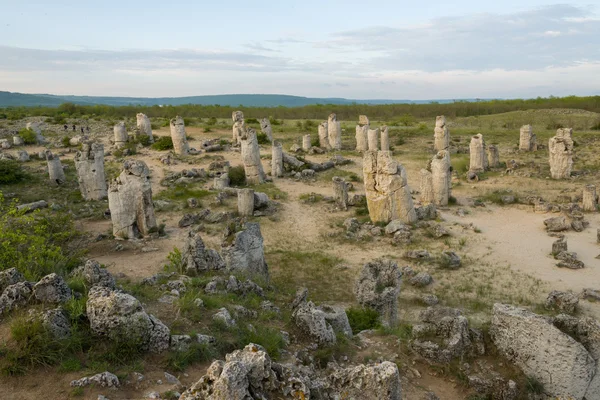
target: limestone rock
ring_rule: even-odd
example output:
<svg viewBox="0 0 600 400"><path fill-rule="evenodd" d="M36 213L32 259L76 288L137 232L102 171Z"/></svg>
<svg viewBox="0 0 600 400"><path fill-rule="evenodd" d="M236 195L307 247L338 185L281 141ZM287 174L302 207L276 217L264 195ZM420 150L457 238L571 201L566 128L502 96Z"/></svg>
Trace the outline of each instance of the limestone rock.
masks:
<svg viewBox="0 0 600 400"><path fill-rule="evenodd" d="M443 251L441 255L441 263L443 267L450 269L458 269L461 265L461 257L454 252L450 251Z"/></svg>
<svg viewBox="0 0 600 400"><path fill-rule="evenodd" d="M43 278L33 286L33 294L36 300L45 303L52 303L54 304L63 303L71 299L71 290L61 276L55 273L51 273Z"/></svg>
<svg viewBox="0 0 600 400"><path fill-rule="evenodd" d="M15 268L9 268L0 272L0 294L9 286L25 280L23 275Z"/></svg>
<svg viewBox="0 0 600 400"><path fill-rule="evenodd" d="M114 278L106 268L102 268L100 264L95 260L90 259L86 261L84 265L77 268L70 274L73 276L81 276L89 287L101 286L113 289L115 288L115 282Z"/></svg>
<svg viewBox="0 0 600 400"><path fill-rule="evenodd" d="M70 386L73 387L85 387L93 384L102 387L106 387L110 388L115 387L119 387L120 383L117 376L107 371L88 377L85 377L78 380L71 381Z"/></svg>
<svg viewBox="0 0 600 400"><path fill-rule="evenodd" d="M322 305L318 308L325 313L325 319L331 326L335 333L340 333L351 338L353 334L346 312L344 308L339 306L326 305Z"/></svg>
<svg viewBox="0 0 600 400"><path fill-rule="evenodd" d="M568 230L571 228L571 224L570 224L563 215L559 217L554 217L544 220L543 222L548 232L559 232Z"/></svg>
<svg viewBox="0 0 600 400"><path fill-rule="evenodd" d="M113 128L114 136L114 141L115 147L120 148L124 147L127 144L128 140L128 135L126 127L124 122L120 122L116 124L115 124Z"/></svg>
<svg viewBox="0 0 600 400"><path fill-rule="evenodd" d="M381 146L381 150L384 151L388 151L390 150L388 126L384 126L386 125L380 127L381 135L381 141L380 139Z"/></svg>
<svg viewBox="0 0 600 400"><path fill-rule="evenodd" d="M436 116L436 122L434 132L434 150L437 151L447 150L449 146L449 133L448 129L446 125L446 121L444 116Z"/></svg>
<svg viewBox="0 0 600 400"><path fill-rule="evenodd" d="M51 150L46 150L45 155L47 162L48 169L49 175L49 180L54 183L58 184L62 184L66 182L66 178L65 175L64 170L59 157L52 154Z"/></svg>
<svg viewBox="0 0 600 400"><path fill-rule="evenodd" d="M239 138L241 145L241 154L245 172L246 180L247 184L261 184L265 182L266 177L262 165L260 157L260 150L259 148L255 130L252 128L247 128Z"/></svg>
<svg viewBox="0 0 600 400"><path fill-rule="evenodd" d="M236 326L236 322L232 317L228 310L226 308L222 308L218 310L218 312L213 315L212 319L216 321L218 321L222 323L227 327L231 327Z"/></svg>
<svg viewBox="0 0 600 400"><path fill-rule="evenodd" d="M490 331L492 339L501 354L517 365L527 375L535 378L543 384L545 393L551 396L571 397L577 400L583 399L596 370L595 362L588 351L579 343L553 326L547 319L523 309L498 303L494 305Z"/></svg>
<svg viewBox="0 0 600 400"><path fill-rule="evenodd" d="M65 311L61 308L56 309L46 310L41 312L37 312L33 310L29 310L31 320L40 320L43 326L55 340L62 340L71 336L71 328L70 321Z"/></svg>
<svg viewBox="0 0 600 400"><path fill-rule="evenodd" d="M450 193L451 172L450 159L450 154L447 150L442 150L435 155L431 161L431 176L432 192L433 198L432 203L438 206L444 206L448 205L448 200Z"/></svg>
<svg viewBox="0 0 600 400"><path fill-rule="evenodd" d="M401 274L396 263L390 260L379 259L365 264L356 282L354 290L357 300L362 306L371 308L375 310L380 314L382 321L385 325L392 326L396 325L398 314L398 296L400 292L400 288Z"/></svg>
<svg viewBox="0 0 600 400"><path fill-rule="evenodd" d="M597 205L596 185L586 185L583 190L582 203L582 207L583 211L595 212L597 209L598 203Z"/></svg>
<svg viewBox="0 0 600 400"><path fill-rule="evenodd" d="M265 134L271 143L273 140L272 129L270 121L268 118L264 118L260 120L261 132Z"/></svg>
<svg viewBox="0 0 600 400"><path fill-rule="evenodd" d="M409 281L412 286L421 287L427 286L433 282L433 280L430 274L425 272L419 272L409 280Z"/></svg>
<svg viewBox="0 0 600 400"><path fill-rule="evenodd" d="M152 128L150 120L145 114L141 113L137 113L136 115L137 127L140 133L141 134L148 137L149 139L149 143L153 143L153 139Z"/></svg>
<svg viewBox="0 0 600 400"><path fill-rule="evenodd" d="M259 223L246 223L243 230L234 234L233 240L230 245L226 244L222 251L228 271L241 273L252 276L258 276L265 280L269 279L268 267L264 255L263 240Z"/></svg>
<svg viewBox="0 0 600 400"><path fill-rule="evenodd" d="M334 199L336 207L340 210L347 210L348 204L348 188L349 186L343 178L337 176L332 178L334 193Z"/></svg>
<svg viewBox="0 0 600 400"><path fill-rule="evenodd" d="M486 150L486 145L481 134L477 134L471 138L470 147L470 164L469 171L477 173L485 171L488 167L488 160Z"/></svg>
<svg viewBox="0 0 600 400"><path fill-rule="evenodd" d="M402 396L400 377L397 365L392 362L386 361L380 363L371 365L366 365L362 364L354 367L335 369L329 379L330 379L334 393L344 394L342 397L331 397L334 398L345 398L359 400L381 399L392 400L400 400Z"/></svg>
<svg viewBox="0 0 600 400"><path fill-rule="evenodd" d="M558 129L556 136L550 138L548 147L549 153L549 160L551 177L554 179L565 179L570 177L573 164L573 148L574 144L572 138L572 129Z"/></svg>
<svg viewBox="0 0 600 400"><path fill-rule="evenodd" d="M325 121L321 123L320 123L318 127L319 145L322 148L326 149L330 149L331 147L329 142L328 133L328 123L329 122Z"/></svg>
<svg viewBox="0 0 600 400"><path fill-rule="evenodd" d="M487 155L489 164L489 168L497 168L500 166L499 155L499 151L496 145L491 145L487 147Z"/></svg>
<svg viewBox="0 0 600 400"><path fill-rule="evenodd" d="M100 200L107 197L107 186L104 169L104 145L96 143L83 143L82 150L77 152L75 156L75 166L78 176L79 187L83 198L87 200Z"/></svg>
<svg viewBox="0 0 600 400"><path fill-rule="evenodd" d="M189 145L187 140L184 121L183 117L177 116L170 120L170 132L173 144L174 154L186 156L189 152Z"/></svg>
<svg viewBox="0 0 600 400"><path fill-rule="evenodd" d="M368 124L366 125L357 125L356 128L356 132L355 136L356 142L356 151L362 152L368 150L368 136L369 126Z"/></svg>
<svg viewBox="0 0 600 400"><path fill-rule="evenodd" d="M283 153L282 146L280 142L273 142L272 150L271 171L271 176L275 178L275 177L279 177L283 176L284 169L283 168Z"/></svg>
<svg viewBox="0 0 600 400"><path fill-rule="evenodd" d="M14 310L23 307L29 303L33 292L33 286L30 282L19 282L6 287L0 296L0 316Z"/></svg>
<svg viewBox="0 0 600 400"><path fill-rule="evenodd" d="M380 134L380 132L379 128L375 128L377 129L368 129L367 134L367 139L368 149L369 151L373 151L375 152L379 150L378 147L378 142Z"/></svg>
<svg viewBox="0 0 600 400"><path fill-rule="evenodd" d="M216 250L211 249L207 249L199 232L195 233L190 232L182 249L182 260L187 275L193 276L204 272L211 271L221 270L225 268L225 262Z"/></svg>
<svg viewBox="0 0 600 400"><path fill-rule="evenodd" d="M336 344L336 338L335 333L332 327L327 321L325 312L318 308L310 301L306 302L301 302L293 312L292 317L297 327L304 333L309 336L311 340L315 340L320 345L326 346Z"/></svg>
<svg viewBox="0 0 600 400"><path fill-rule="evenodd" d="M341 150L341 128L340 123L337 119L335 112L329 115L327 123L328 135L327 135L330 148L334 150Z"/></svg>
<svg viewBox="0 0 600 400"><path fill-rule="evenodd" d="M555 291L550 292L545 302L545 307L549 309L555 309L565 313L572 314L576 311L578 306L579 300L578 296L571 292L564 292L553 290Z"/></svg>
<svg viewBox="0 0 600 400"><path fill-rule="evenodd" d="M520 129L520 133L519 150L524 151L537 151L536 136L532 131L532 125L523 125Z"/></svg>

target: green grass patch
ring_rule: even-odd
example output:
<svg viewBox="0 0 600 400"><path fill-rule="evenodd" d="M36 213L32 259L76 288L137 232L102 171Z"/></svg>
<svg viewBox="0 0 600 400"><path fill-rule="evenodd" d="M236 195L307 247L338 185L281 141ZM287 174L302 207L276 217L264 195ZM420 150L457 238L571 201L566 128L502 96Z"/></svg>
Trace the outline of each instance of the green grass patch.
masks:
<svg viewBox="0 0 600 400"><path fill-rule="evenodd" d="M373 309L367 308L357 308L353 307L346 310L346 313L351 327L354 334L356 334L364 330L375 329L380 326L379 319L379 313Z"/></svg>
<svg viewBox="0 0 600 400"><path fill-rule="evenodd" d="M151 146L151 148L155 150L162 151L173 149L173 145L172 138L169 136L161 136L160 138L159 136Z"/></svg>

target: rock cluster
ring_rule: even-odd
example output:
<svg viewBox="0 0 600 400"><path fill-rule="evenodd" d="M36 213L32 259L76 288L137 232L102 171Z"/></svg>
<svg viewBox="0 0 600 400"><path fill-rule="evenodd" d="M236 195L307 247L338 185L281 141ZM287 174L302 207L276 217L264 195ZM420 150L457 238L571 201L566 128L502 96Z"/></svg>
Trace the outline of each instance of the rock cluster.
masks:
<svg viewBox="0 0 600 400"><path fill-rule="evenodd" d="M365 307L375 310L380 314L382 323L387 326L392 326L396 325L398 316L398 296L400 292L401 273L396 263L390 260L378 259L364 265L356 282L354 290L358 303Z"/></svg>

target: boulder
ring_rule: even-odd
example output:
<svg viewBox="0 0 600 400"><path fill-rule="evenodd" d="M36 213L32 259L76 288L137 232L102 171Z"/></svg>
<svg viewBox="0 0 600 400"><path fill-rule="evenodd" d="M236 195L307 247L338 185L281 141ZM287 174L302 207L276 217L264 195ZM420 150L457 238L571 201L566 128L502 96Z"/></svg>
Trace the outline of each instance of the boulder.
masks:
<svg viewBox="0 0 600 400"><path fill-rule="evenodd" d="M83 278L85 282L89 287L100 286L115 289L115 279L106 268L102 268L100 264L95 260L89 259L84 265L79 267L71 273L72 276L79 276Z"/></svg>
<svg viewBox="0 0 600 400"><path fill-rule="evenodd" d="M13 310L23 307L29 303L31 299L33 291L33 285L29 282L18 282L12 285L7 286L0 297L0 315L5 314Z"/></svg>
<svg viewBox="0 0 600 400"><path fill-rule="evenodd" d="M327 313L318 308L310 301L303 301L293 310L292 318L297 327L312 340L315 340L320 346L328 346L336 343L336 336L331 324L329 324L326 318Z"/></svg>
<svg viewBox="0 0 600 400"><path fill-rule="evenodd" d="M15 268L9 268L0 272L0 294L9 286L25 280L22 274Z"/></svg>
<svg viewBox="0 0 600 400"><path fill-rule="evenodd" d="M575 313L577 309L579 300L578 296L571 292L564 292L553 290L555 291L550 292L545 302L545 307L548 309L552 309L571 314Z"/></svg>
<svg viewBox="0 0 600 400"><path fill-rule="evenodd" d="M71 299L72 294L70 289L62 277L56 274L55 272L44 277L33 286L33 293L36 300L45 303L50 303L57 304L66 302Z"/></svg>
<svg viewBox="0 0 600 400"><path fill-rule="evenodd" d="M194 276L204 272L211 271L221 270L225 268L225 263L223 259L216 250L206 248L206 247L199 232L197 233L190 232L182 249L182 261L187 275Z"/></svg>
<svg viewBox="0 0 600 400"><path fill-rule="evenodd" d="M264 255L263 240L259 223L246 223L243 230L234 234L231 243L225 243L222 251L228 271L258 277L268 281L269 277L268 268Z"/></svg>
<svg viewBox="0 0 600 400"><path fill-rule="evenodd" d="M107 371L88 377L85 377L78 380L71 381L70 386L73 387L85 387L93 384L102 387L112 388L113 387L119 387L120 383L117 376Z"/></svg>
<svg viewBox="0 0 600 400"><path fill-rule="evenodd" d="M355 284L354 290L357 300L362 306L371 308L375 310L380 314L383 324L390 326L396 325L398 314L398 303L397 299L400 292L400 288L401 274L396 263L390 260L378 259L365 264Z"/></svg>

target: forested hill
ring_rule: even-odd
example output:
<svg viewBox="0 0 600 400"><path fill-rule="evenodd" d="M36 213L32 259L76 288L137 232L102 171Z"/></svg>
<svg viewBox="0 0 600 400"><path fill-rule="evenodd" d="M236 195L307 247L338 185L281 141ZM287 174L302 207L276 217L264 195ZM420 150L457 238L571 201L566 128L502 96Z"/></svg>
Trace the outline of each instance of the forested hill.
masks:
<svg viewBox="0 0 600 400"><path fill-rule="evenodd" d="M63 103L71 103L79 105L107 105L114 106L137 105L143 106L166 105L174 106L187 104L200 105L210 105L256 107L300 107L309 105L324 104L346 105L351 104L369 104L373 105L382 104L422 104L434 102L445 103L453 102L455 100L424 100L420 101L402 100L384 100L380 99L362 100L356 100L340 98L312 98L288 95L266 94L241 94L177 97L146 98L122 97L76 96L66 95L62 96L46 94L28 94L0 91L0 107L28 107L39 106L48 107L57 106ZM462 101L475 101L475 99L465 99Z"/></svg>

